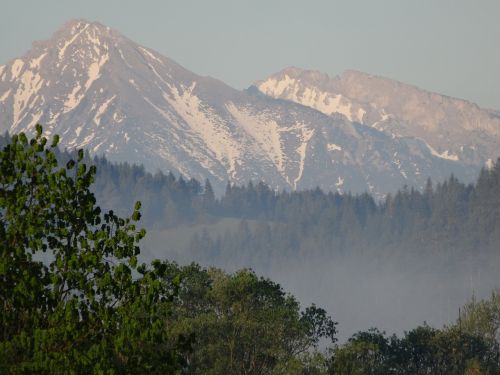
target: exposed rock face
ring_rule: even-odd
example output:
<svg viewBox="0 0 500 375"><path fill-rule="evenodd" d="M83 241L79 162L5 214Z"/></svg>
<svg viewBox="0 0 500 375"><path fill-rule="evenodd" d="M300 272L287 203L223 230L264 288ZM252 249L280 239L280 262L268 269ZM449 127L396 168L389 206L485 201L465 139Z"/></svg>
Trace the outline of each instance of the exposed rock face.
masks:
<svg viewBox="0 0 500 375"><path fill-rule="evenodd" d="M199 76L152 50L141 46L103 25L79 20L68 23L48 40L34 43L33 48L22 57L0 67L0 131L32 131L36 123L42 123L47 134L60 134L62 147L84 147L94 154L105 154L110 160L143 163L148 170L172 171L201 180L208 177L219 192L229 181L240 184L260 179L277 189L304 189L319 186L325 190L362 192L369 191L380 197L406 184L422 188L428 176L438 181L454 173L465 180L473 180L480 165L498 150L498 114L482 110L463 101L443 97L390 81L352 72L334 79L320 73L289 69L245 91L238 91L213 78ZM468 118L468 123L453 125L461 131L446 137L457 118ZM464 140L455 144L455 139Z"/></svg>
<svg viewBox="0 0 500 375"><path fill-rule="evenodd" d="M316 109L328 115L340 113L346 116L349 120L359 122L398 137L414 137L425 141L434 155L451 160L457 160L472 165L481 165L500 156L500 115L495 111L482 109L470 102L433 93L392 80L355 71L347 71L339 76L332 78L322 73L294 68L288 68L256 84L257 88L267 95L296 102Z"/></svg>

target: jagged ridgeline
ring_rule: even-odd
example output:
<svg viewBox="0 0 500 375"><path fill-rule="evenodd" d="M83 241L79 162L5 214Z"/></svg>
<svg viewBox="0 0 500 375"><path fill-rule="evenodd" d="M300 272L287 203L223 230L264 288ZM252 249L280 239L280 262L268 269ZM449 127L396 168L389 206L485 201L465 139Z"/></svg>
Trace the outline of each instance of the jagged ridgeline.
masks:
<svg viewBox="0 0 500 375"><path fill-rule="evenodd" d="M481 167L497 158L500 147L500 117L498 112L481 108L469 102L432 93L396 81L359 72L347 71L336 77L296 68L288 68L244 90L237 90L214 78L201 76L184 68L171 59L126 37L116 30L95 22L75 20L67 23L47 40L37 42L22 56L0 66L0 132L29 133L37 123L45 124L46 135L60 134L62 147L87 149L93 155L105 154L110 161L142 164L149 171L171 171L203 181L208 178L217 194L223 193L226 181L242 186L257 178L274 189L305 190L320 186L324 191L357 192L368 191L379 198L405 184L424 189L427 176L441 182L453 172L463 182L472 182Z"/></svg>

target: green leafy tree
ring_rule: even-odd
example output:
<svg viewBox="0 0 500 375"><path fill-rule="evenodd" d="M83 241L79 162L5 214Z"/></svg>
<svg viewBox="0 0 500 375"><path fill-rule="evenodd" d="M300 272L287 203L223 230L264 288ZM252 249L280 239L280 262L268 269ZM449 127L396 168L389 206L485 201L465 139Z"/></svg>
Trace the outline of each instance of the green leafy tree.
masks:
<svg viewBox="0 0 500 375"><path fill-rule="evenodd" d="M55 153L59 138L55 135L50 146L42 135L42 127L37 124L35 137L29 140L23 133L13 136L11 142L0 153L0 373L125 373L172 372L182 364L178 343L168 346L164 318L165 305L174 297L179 280L165 283L165 266L156 261L149 267L142 265L137 268L138 242L145 236L145 231L135 226L140 218L140 204L136 203L131 217L123 219L112 211L102 214L89 187L93 183L96 169L83 163L84 153L80 149L76 160L69 160L63 167L59 166Z"/></svg>
<svg viewBox="0 0 500 375"><path fill-rule="evenodd" d="M481 337L468 334L454 327L439 330L423 325L408 332L401 338L394 336L389 338L375 329L357 333L344 344L333 349L333 353L330 363L329 373L342 375L389 374L405 375L410 374L422 375L439 374L455 375L474 374L496 374L500 372L499 354L498 347L493 348Z"/></svg>
<svg viewBox="0 0 500 375"><path fill-rule="evenodd" d="M496 289L492 293L489 299L478 300L474 297L461 308L459 318L453 328L468 335L480 337L488 343L492 349L497 348L500 343L500 289Z"/></svg>
<svg viewBox="0 0 500 375"><path fill-rule="evenodd" d="M390 373L391 348L389 339L386 338L384 334L375 329L371 329L365 332L359 332L352 336L345 345L338 347L334 349L330 367L330 374L349 375L380 375Z"/></svg>
<svg viewBox="0 0 500 375"><path fill-rule="evenodd" d="M206 270L194 265L179 268L174 264L169 264L171 275L180 274L182 281L178 295L173 304L173 312L169 319L171 336L194 337L193 350L188 359L190 372L194 374L266 374L319 373L312 371L325 366L318 357L310 353L319 343L322 338L335 342L336 325L325 311L313 305L301 312L299 304L292 296L285 294L279 285L267 279L257 277L251 270L241 270L233 274L228 274L216 269Z"/></svg>

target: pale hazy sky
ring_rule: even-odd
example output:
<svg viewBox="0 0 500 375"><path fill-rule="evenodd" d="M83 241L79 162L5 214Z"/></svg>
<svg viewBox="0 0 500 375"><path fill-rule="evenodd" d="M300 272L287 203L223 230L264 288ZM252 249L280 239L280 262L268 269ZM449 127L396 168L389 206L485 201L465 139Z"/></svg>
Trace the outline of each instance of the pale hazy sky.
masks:
<svg viewBox="0 0 500 375"><path fill-rule="evenodd" d="M323 71L333 76L347 69L354 69L399 80L432 91L473 101L484 107L500 109L500 0L323 0L296 1L292 0L160 0L156 1L94 0L32 0L2 0L0 7L0 65L29 50L32 40L46 39L67 21L74 18L84 18L111 26L130 38L167 56L196 73L216 77L236 88L245 88L254 82L291 65Z"/></svg>

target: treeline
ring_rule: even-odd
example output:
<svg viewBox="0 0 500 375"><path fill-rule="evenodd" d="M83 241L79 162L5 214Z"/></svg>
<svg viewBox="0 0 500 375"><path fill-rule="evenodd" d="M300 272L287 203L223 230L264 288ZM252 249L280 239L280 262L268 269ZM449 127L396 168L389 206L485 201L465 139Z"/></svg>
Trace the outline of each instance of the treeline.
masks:
<svg viewBox="0 0 500 375"><path fill-rule="evenodd" d="M497 374L500 370L500 290L496 289L489 299L478 301L473 297L461 310L458 318L454 324L437 330L425 324L407 332L401 337L394 335L389 337L383 332L373 329L356 333L344 344L335 346L330 351L331 356L328 360L328 374L381 374L445 374L449 375L478 374Z"/></svg>
<svg viewBox="0 0 500 375"><path fill-rule="evenodd" d="M200 202L204 187L195 179L186 180L182 176L178 177L171 173L165 174L161 172L153 174L146 171L144 167L127 163L113 163L101 156L91 157L88 152L84 152L83 162L96 167L96 173L93 185L90 187L102 208L114 210L122 215L128 215L132 210L132 202L142 201L143 222L148 227L170 227L185 223L191 223L196 221L201 213ZM68 160L77 158L77 151L54 149L54 154L60 163L65 164ZM6 133L0 137L0 148L10 143L11 137Z"/></svg>
<svg viewBox="0 0 500 375"><path fill-rule="evenodd" d="M208 179L203 183L159 172L152 174L145 171L143 167L126 164L114 164L101 157L88 160L97 167L96 183L93 189L99 202L106 208L118 208L120 213L127 214L131 201L142 201L144 222L147 228L162 229L188 225L214 223L228 218L241 221L238 226L211 232L200 231L192 235L189 247L190 254L198 254L202 257L223 256L239 252L243 262L250 251L252 257L268 258L272 253L273 257L328 255L338 256L366 252L390 254L405 249L409 253L440 253L445 257L450 251L457 255L473 251L489 254L500 249L500 160L489 169L482 169L475 184L465 185L452 176L444 182L434 183L429 180L424 191L406 187L379 203L369 194L354 195L324 192L319 189L293 192L286 191L276 192L263 183L250 183L245 186L228 185L222 197L216 197Z"/></svg>
<svg viewBox="0 0 500 375"><path fill-rule="evenodd" d="M375 255L404 253L422 256L439 253L443 256L462 256L468 253L477 256L497 253L500 248L500 160L490 169L482 169L475 185L465 185L452 176L446 181L433 185L429 179L424 192L405 187L393 195L388 195L383 202L376 202L369 194L355 195L323 192L319 190L276 193L263 184L249 184L245 187L228 186L224 196L210 203L210 213L216 217L230 217L243 219L236 229L222 234L198 233L191 240L191 253L202 254L210 249L209 254L233 254L235 249L251 251L253 257L258 256L264 259L273 256L338 256L368 253Z"/></svg>
<svg viewBox="0 0 500 375"><path fill-rule="evenodd" d="M364 252L391 254L403 250L410 254L440 253L444 257L450 252L459 255L471 252L489 254L500 249L500 159L489 169L482 169L475 184L465 185L452 176L444 182L434 183L429 180L423 192L406 186L380 203L368 194L355 195L324 192L319 189L293 192L286 191L276 192L263 183L249 183L245 187L228 184L222 197L216 197L209 181L202 183L194 179L188 180L170 173L149 173L143 167L124 163L111 163L103 157L84 156L85 161L98 167L93 189L100 205L126 216L131 210L131 201L142 201L143 223L149 229L165 229L187 225L212 223L227 219L240 220L239 225L195 232L189 242L189 248L181 249L208 261L213 256L223 257L238 252L243 263L250 252L253 258L281 257L322 255L339 256ZM75 153L61 152L57 157L63 161L73 157ZM3 136L0 144L8 142L8 136Z"/></svg>
<svg viewBox="0 0 500 375"><path fill-rule="evenodd" d="M300 312L298 303L293 297L284 293L279 285L267 279L257 277L251 270L241 270L229 275L217 269L205 269L195 264L180 266L175 263L166 263L169 277L180 276L181 283L178 294L172 302L170 313L167 318L170 337L189 337L192 341L191 351L187 355L187 374L274 374L307 375L389 375L417 375L440 374L452 375L475 374L497 374L500 370L500 290L494 291L489 299L479 301L474 298L463 307L456 322L439 330L425 324L410 330L399 336L393 335L389 336L375 328L357 332L343 344L336 343L336 322L327 316L324 310L313 305ZM318 345L322 339L322 348Z"/></svg>
<svg viewBox="0 0 500 375"><path fill-rule="evenodd" d="M372 329L356 333L343 345L336 346L330 351L331 355L328 359L328 374L372 374L376 375L395 374L401 375L412 374L443 374L452 375L475 374L496 374L500 369L500 355L498 335L491 335L493 330L498 332L499 324L491 324L495 318L499 314L498 293L494 293L490 300L480 302L473 300L465 306L465 311L454 325L440 329L436 329L425 325L420 326L405 333L402 337L392 336L388 337L385 333Z"/></svg>

